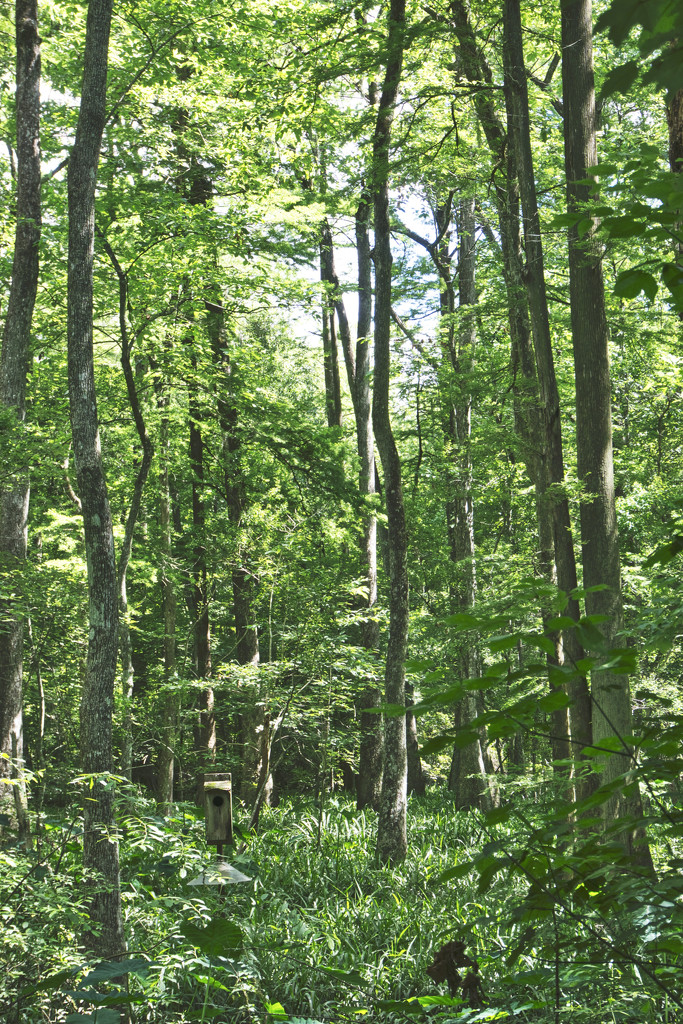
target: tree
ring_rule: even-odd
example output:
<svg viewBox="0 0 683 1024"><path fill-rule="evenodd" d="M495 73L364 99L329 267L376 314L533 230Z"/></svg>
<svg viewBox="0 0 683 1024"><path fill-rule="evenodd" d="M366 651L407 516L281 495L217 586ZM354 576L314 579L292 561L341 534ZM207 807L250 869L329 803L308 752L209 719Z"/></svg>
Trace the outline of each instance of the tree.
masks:
<svg viewBox="0 0 683 1024"><path fill-rule="evenodd" d="M120 892L118 848L115 831L112 779L112 720L118 634L118 592L112 521L102 460L95 388L93 346L93 275L96 183L99 155L106 114L108 48L113 0L91 0L88 9L83 63L84 69L76 137L70 156L68 174L69 251L67 339L70 410L78 489L82 509L88 572L88 605L89 640L81 703L81 767L85 777L83 863L94 887L90 911L91 927L87 929L86 943L106 958L121 954L124 945Z"/></svg>
<svg viewBox="0 0 683 1024"><path fill-rule="evenodd" d="M577 469L582 488L581 511L582 562L587 614L600 616L600 629L608 649L619 645L623 621L619 543L615 502L608 327L605 306L602 262L595 221L589 217L569 230L569 271L572 335L576 383ZM597 164L595 89L594 85L591 0L575 0L562 5L562 67L567 206L570 215L586 214L590 200L589 169ZM592 739L594 749L608 749L616 741L619 749L601 762L601 781L608 784L628 772L632 763L632 710L628 675L606 670L593 670L591 679ZM639 797L628 798L622 789L613 791L602 809L607 824L617 821L625 809L637 817L642 813ZM634 851L634 833L623 837L628 849L649 863L649 850L641 844Z"/></svg>
<svg viewBox="0 0 683 1024"><path fill-rule="evenodd" d="M375 360L372 415L373 427L383 469L389 534L390 586L390 622L385 674L385 698L388 704L403 706L405 702L405 663L409 620L406 523L402 489L400 458L392 432L389 402L392 277L391 233L389 214L389 189L391 130L403 63L405 24L405 0L392 0L388 13L385 73L379 104L373 144L372 181L374 196L375 245L375 309L374 344ZM380 861L400 861L405 857L407 846L406 821L407 786L406 721L403 714L385 718L385 759L378 827L377 852Z"/></svg>
<svg viewBox="0 0 683 1024"><path fill-rule="evenodd" d="M16 53L16 101L17 168L16 223L11 285L3 338L0 368L0 409L17 428L16 452L20 451L21 425L26 417L26 383L29 363L31 327L38 285L41 220L40 82L41 74L41 54L36 0L17 0L15 9ZM21 836L27 841L29 830L23 786L23 646L25 613L20 601L0 601L0 753L14 760L19 777L14 792ZM0 485L0 569L19 574L27 552L27 528L30 488L28 470L13 462ZM10 761L2 759L0 763L0 780L10 774Z"/></svg>
<svg viewBox="0 0 683 1024"><path fill-rule="evenodd" d="M504 11L505 34L504 47L506 97L511 146L518 171L523 220L525 256L524 277L530 314L540 392L540 410L543 432L541 471L543 477L539 501L551 507L553 569L549 575L567 596L566 614L577 623L580 616L579 602L573 595L578 585L568 498L566 492L560 402L555 370L545 280L545 264L531 141L527 76L523 51L521 14L519 0L506 0ZM579 755L591 742L591 715L590 698L585 678L571 670L584 655L574 630L558 635L557 662L566 666L565 685L572 698L569 735L565 708L554 712L555 756L557 760Z"/></svg>

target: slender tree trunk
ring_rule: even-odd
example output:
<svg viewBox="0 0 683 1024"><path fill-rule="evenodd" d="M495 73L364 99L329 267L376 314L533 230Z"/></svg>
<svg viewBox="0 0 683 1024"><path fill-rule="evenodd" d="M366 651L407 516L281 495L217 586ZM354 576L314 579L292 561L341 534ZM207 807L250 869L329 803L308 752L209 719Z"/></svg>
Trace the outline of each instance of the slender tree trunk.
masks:
<svg viewBox="0 0 683 1024"><path fill-rule="evenodd" d="M258 629L254 619L252 576L249 564L249 553L239 539L247 503L237 397L239 385L238 369L229 355L223 306L215 302L206 304L208 312L208 333L211 341L216 378L217 407L223 447L223 481L227 504L229 521L237 539L232 579L236 661L241 665L258 668L260 661ZM270 751L271 731L269 710L257 676L253 704L239 716L242 739L242 772L240 794L246 805L255 808L257 799L268 804L272 790L272 777L270 769Z"/></svg>
<svg viewBox="0 0 683 1024"><path fill-rule="evenodd" d="M239 386L237 371L229 355L222 307L214 305L209 310L209 331L217 377L217 397L218 417L222 435L223 457L223 478L230 522L237 536L244 526L243 520L247 504L243 459L236 391ZM258 666L260 661L259 638L253 610L253 588L248 553L242 543L238 543L232 573L232 582L237 662L241 665Z"/></svg>
<svg viewBox="0 0 683 1024"><path fill-rule="evenodd" d="M355 352L353 346L350 327L335 265L333 239L326 220L323 225L321 253L321 276L329 288L330 308L336 313L349 386L353 404L359 460L359 490L361 495L370 497L376 493L374 439L372 429L372 413L370 379L371 362L370 339L372 324L372 267L368 223L371 208L369 197L363 194L356 212L355 225L358 272L358 314ZM369 683L359 693L356 703L360 711L360 745L356 792L358 810L368 805L379 810L383 767L383 741L381 717L368 709L380 707L381 693L377 685ZM362 645L376 655L379 645L379 625L374 611L377 601L377 523L374 513L368 512L364 521L363 556L366 571L367 593L365 604L367 615L362 625Z"/></svg>
<svg viewBox="0 0 683 1024"><path fill-rule="evenodd" d="M669 144L669 165L672 172L683 175L683 89L679 89L673 96L667 106L667 120ZM683 270L683 241L678 240L674 245L674 252L679 271ZM683 219L683 210L679 210L676 228L679 233ZM683 312L679 310L679 316L683 319Z"/></svg>
<svg viewBox="0 0 683 1024"><path fill-rule="evenodd" d="M69 162L68 181L69 233L67 319L69 393L73 443L79 491L83 514L88 575L89 617L89 641L81 704L81 771L94 778L94 786L86 792L84 804L84 868L93 893L90 911L92 926L87 929L86 943L102 957L118 956L124 948L119 881L118 847L114 829L113 791L105 776L112 770L112 719L118 633L118 593L112 523L102 462L97 416L93 352L93 283L95 184L105 116L108 46L112 9L112 0L91 0L88 7L82 91L76 137Z"/></svg>
<svg viewBox="0 0 683 1024"><path fill-rule="evenodd" d="M203 414L200 405L197 387L198 362L195 337L189 337L192 382L189 391L189 455L192 474L192 497L193 551L192 580L190 594L190 608L193 620L193 669L195 678L205 683L201 698L200 723L197 739L197 747L210 762L216 759L216 722L214 712L214 693L209 681L211 673L211 642L205 529L206 525L204 487L204 444L202 432Z"/></svg>
<svg viewBox="0 0 683 1024"><path fill-rule="evenodd" d="M609 354L601 254L593 225L581 239L575 226L569 233L570 303L576 386L577 470L582 487L581 514L582 559L587 614L605 616L600 628L608 647L618 646L623 620L621 597L620 560L614 485ZM591 0L573 0L562 5L562 64L567 202L569 212L585 215L590 199L590 185L583 184L597 159ZM607 784L630 769L632 762L632 714L628 676L606 671L594 671L591 676L593 746L599 748L603 742L617 739L621 749L601 761L601 781ZM602 807L606 825L616 821L625 812L642 815L640 797L628 798L618 788ZM627 846L643 861L651 864L648 846L634 833L624 837Z"/></svg>
<svg viewBox="0 0 683 1024"><path fill-rule="evenodd" d="M453 445L451 473L450 520L451 557L458 571L454 595L459 608L471 608L475 605L477 587L474 536L474 516L472 490L471 428L472 398L469 378L473 367L476 338L476 288L475 205L473 196L459 201L457 213L457 226L459 241L458 280L460 318L457 329L449 342L451 366L456 378L458 394L450 416L450 433ZM463 808L481 807L486 799L487 784L484 755L486 737L482 736L464 748L454 750L449 786L456 794L456 806ZM481 674L481 663L478 649L474 640L463 649L461 660L461 677L468 680ZM478 715L476 693L469 693L461 702L456 719L456 725L468 726Z"/></svg>
<svg viewBox="0 0 683 1024"><path fill-rule="evenodd" d="M556 380L545 283L544 257L531 142L527 80L523 50L520 0L504 0L505 37L504 52L506 100L512 145L518 170L524 229L525 277L540 390L540 411L543 428L542 470L544 477L542 501L551 506L552 541L557 585L569 596L566 613L577 622L580 616L579 602L570 595L578 585L568 500L566 496L559 393ZM578 674L567 678L566 689L573 701L568 724L566 709L553 712L553 752L556 760L570 758L569 732L576 757L591 742L591 718L590 697L585 677ZM584 653L574 632L570 630L557 638L557 661L569 667L583 657Z"/></svg>
<svg viewBox="0 0 683 1024"><path fill-rule="evenodd" d="M406 682L406 733L407 755L407 786L408 794L412 793L418 796L424 796L426 789L426 781L420 754L418 733L416 717L412 711L413 701L413 687Z"/></svg>
<svg viewBox="0 0 683 1024"><path fill-rule="evenodd" d="M437 235L433 242L405 227L405 232L428 251L440 278L440 293L442 368L446 369L446 391L449 396L442 420L447 462L446 479L447 484L446 515L450 558L454 567L454 580L450 588L452 602L462 609L472 608L476 598L476 578L472 484L471 437L472 398L470 380L476 340L476 312L475 202L473 197L463 198L458 205L457 224L460 247L458 270L459 305L462 311L456 327L456 291L453 280L450 244L453 193L435 211ZM486 792L485 737L484 733L465 749L454 747L449 778L449 788L456 793L456 805L463 808L482 805ZM458 669L462 680L481 675L481 663L475 640L465 644L460 652ZM476 694L470 694L461 701L455 712L455 726L465 728L479 715Z"/></svg>
<svg viewBox="0 0 683 1024"><path fill-rule="evenodd" d="M358 307L354 382L353 391L359 461L359 488L361 495L371 498L376 494L376 474L370 377L372 368L371 352L372 310L372 261L370 247L369 221L371 209L369 197L363 195L356 210L355 230L358 271ZM364 687L359 697L361 738L359 752L357 791L357 807L371 806L378 811L380 806L384 759L384 741L381 715L364 710L378 707L381 702L381 689L373 682ZM366 616L362 629L362 645L377 657L380 640L380 629L376 614L377 596L377 521L374 512L369 511L365 518L363 530L363 546L367 587ZM374 96L374 87L369 94Z"/></svg>
<svg viewBox="0 0 683 1024"><path fill-rule="evenodd" d="M159 474L159 511L161 534L161 559L159 577L161 586L164 624L164 688L162 692L161 739L157 762L158 788L158 800L161 810L168 813L173 803L174 789L175 748L177 740L180 705L177 679L175 631L177 602L171 567L173 553L171 503L169 473L169 420L163 409L159 444L161 463Z"/></svg>
<svg viewBox="0 0 683 1024"><path fill-rule="evenodd" d="M407 536L401 477L401 465L391 426L389 401L392 276L391 238L389 214L389 188L391 129L402 69L405 25L405 0L391 0L388 16L385 75L380 101L373 143L373 175L375 234L375 323L374 338L375 360L372 417L374 430L384 474L389 535L390 581L390 621L385 673L385 700L394 705L405 705L405 671L409 618L407 555ZM395 862L404 859L407 851L406 813L407 793L406 718L403 714L385 719L385 754L381 802L378 823L377 854L380 862Z"/></svg>
<svg viewBox="0 0 683 1024"><path fill-rule="evenodd" d="M142 449L142 459L137 473L125 526L123 541L118 562L119 616L119 648L121 664L121 688L123 708L123 740L121 758L121 772L130 782L132 778L133 744L132 724L133 720L134 674L127 594L127 571L132 551L134 535L142 503L142 496L154 455L154 446L147 432L130 359L132 344L128 328L127 314L128 304L128 279L114 251L106 238L102 237L101 241L116 273L119 289L119 324L121 343L121 362L131 411Z"/></svg>
<svg viewBox="0 0 683 1024"><path fill-rule="evenodd" d="M19 427L24 422L26 384L30 352L30 333L38 282L41 221L40 83L41 61L37 0L18 0L15 6L16 38L16 83L17 179L15 242L7 317L5 321L0 364L0 405L13 411ZM21 608L9 601L0 602L0 753L16 759L16 770L21 772L23 761L23 648L24 614ZM27 544L27 523L30 489L28 471L23 467L6 467L0 482L0 572L10 572L18 578L26 558ZM24 800L19 792L19 830L21 839L27 840L28 815ZM0 762L0 780L11 774L10 763L3 758ZM7 787L0 782L0 797L7 796Z"/></svg>
<svg viewBox="0 0 683 1024"><path fill-rule="evenodd" d="M323 290L322 295L322 332L327 421L329 427L342 427L342 418L341 391L337 337L335 325L335 293L339 289L334 270L331 232L326 218L321 225L320 256L320 276ZM346 332L349 337L348 324L345 322Z"/></svg>

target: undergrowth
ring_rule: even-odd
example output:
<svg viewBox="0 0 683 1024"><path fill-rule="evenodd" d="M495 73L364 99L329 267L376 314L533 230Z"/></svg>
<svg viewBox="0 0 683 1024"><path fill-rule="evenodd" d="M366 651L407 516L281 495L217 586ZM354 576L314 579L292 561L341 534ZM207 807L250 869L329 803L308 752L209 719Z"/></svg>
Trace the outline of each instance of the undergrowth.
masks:
<svg viewBox="0 0 683 1024"><path fill-rule="evenodd" d="M442 792L410 802L409 856L402 865L380 868L374 863L375 816L342 798L331 798L322 810L310 802L289 802L263 812L260 835L242 837L227 859L251 880L222 886L190 885L216 856L203 842L204 821L187 806L165 821L143 799L123 804L120 816L122 891L129 950L122 964L94 964L77 945L88 901L79 877L79 819L44 818L38 851L31 856L7 846L0 850L4 972L0 981L0 1017L10 1024L53 1022L108 1024L119 1020L122 1006L138 1024L182 1024L189 1021L258 1022L437 1021L441 1024L502 1020L546 1024L602 1024L680 1021L675 996L682 991L680 920L682 911L676 869L658 882L621 870L618 855L603 843L598 854L588 842L562 845L541 811L520 800L520 814L455 812ZM456 938L478 964L484 1005L469 1006L432 981L426 971L442 945ZM666 856L677 864L669 839Z"/></svg>

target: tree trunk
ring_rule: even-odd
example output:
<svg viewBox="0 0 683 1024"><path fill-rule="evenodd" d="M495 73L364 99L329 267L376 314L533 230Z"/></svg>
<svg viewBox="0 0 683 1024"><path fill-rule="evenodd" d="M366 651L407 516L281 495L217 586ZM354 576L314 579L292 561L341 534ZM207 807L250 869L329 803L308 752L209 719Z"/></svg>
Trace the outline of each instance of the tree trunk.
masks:
<svg viewBox="0 0 683 1024"><path fill-rule="evenodd" d="M113 789L106 776L112 771L112 719L118 635L118 594L112 523L102 462L95 392L93 348L93 280L95 191L99 154L105 119L108 45L112 10L112 0L91 0L88 7L82 91L76 137L70 158L68 176L69 237L67 314L68 370L72 434L79 492L82 505L88 573L89 618L89 641L81 704L81 769L95 783L86 792L84 804L84 869L94 893L89 911L92 924L86 931L85 942L101 957L119 956L124 948L119 881L118 847L114 831Z"/></svg>
<svg viewBox="0 0 683 1024"><path fill-rule="evenodd" d="M529 311L529 296L527 290L527 267L524 262L519 218L520 188L518 177L518 144L520 129L512 109L510 73L511 61L506 47L507 97L507 131L502 123L488 90L476 91L473 101L495 165L495 195L500 231L500 246L508 303L515 417L515 428L520 440L526 468L535 488L539 546L538 553L539 571L551 583L556 584L554 508L548 493L548 470L546 457L546 439L549 431L559 430L560 423L544 413L549 409L540 392ZM452 0L450 7L454 28L459 41L464 73L470 82L488 83L493 80L492 73L477 45L465 4L460 0ZM560 711L553 719L552 747L557 758L564 757L569 749L569 719L566 711ZM558 537L561 556L569 566L569 551L573 552L571 533L564 529ZM498 241L489 230L489 240L496 246ZM551 612L543 610L544 619L549 619ZM562 516L561 501L558 514Z"/></svg>
<svg viewBox="0 0 683 1024"><path fill-rule="evenodd" d="M667 120L669 144L669 149L668 153L670 170L678 174L683 174L683 89L679 89L673 96L667 106ZM683 271L683 241L677 240L674 244L675 257L679 272ZM679 234L683 215L683 210L679 210L676 229ZM683 311L679 310L679 316L683 319Z"/></svg>
<svg viewBox="0 0 683 1024"><path fill-rule="evenodd" d="M198 362L195 337L191 336L186 340L190 346L191 372L191 383L189 389L189 457L192 474L193 561L189 603L193 621L193 670L195 678L206 683L201 695L200 722L196 746L203 757L209 762L215 761L216 752L216 722L214 712L214 693L209 681L211 673L211 642L206 554L204 480L204 444L202 432L203 415L199 402L197 387Z"/></svg>
<svg viewBox="0 0 683 1024"><path fill-rule="evenodd" d="M367 196L362 196L355 215L355 228L358 269L358 310L354 381L352 391L360 466L359 473L359 488L361 495L371 498L376 494L374 438L372 427L372 406L370 380L371 366L370 336L372 325L372 264L368 223L371 208ZM374 682L362 689L359 699L361 736L356 797L358 810L368 805L379 811L381 796L384 756L384 742L381 716L363 709L377 707L381 702L381 691ZM376 615L377 593L377 519L370 510L365 517L363 533L363 549L367 588L366 616L362 629L362 645L377 658L381 633Z"/></svg>
<svg viewBox="0 0 683 1024"><path fill-rule="evenodd" d="M449 518L450 555L457 573L453 594L458 609L471 609L476 601L476 573L472 487L471 432L472 398L469 378L472 369L476 339L476 271L474 198L468 196L459 202L457 216L457 226L459 242L458 281L460 317L457 330L453 331L451 315L449 321L448 353L456 382L457 396L448 416L448 435L450 443ZM484 759L485 737L481 736L463 748L454 748L449 785L456 795L456 807L461 808L481 807L486 799L487 783ZM460 668L461 678L466 679L481 675L481 663L475 640L462 651ZM462 700L456 714L455 724L466 729L478 714L476 695L472 692ZM455 304L451 295L449 307Z"/></svg>
<svg viewBox="0 0 683 1024"><path fill-rule="evenodd" d="M541 501L551 508L552 542L557 584L568 596L566 614L578 622L580 611L578 600L570 596L578 585L568 500L566 494L559 394L556 380L545 283L544 258L531 143L527 81L523 50L520 0L506 0L504 13L505 25L504 59L506 100L511 144L518 170L523 218L525 258L524 278L529 306L540 393L540 411L543 428L542 471L544 479ZM571 756L573 750L576 757L591 742L591 718L590 697L585 677L576 675L567 679L566 688L573 702L568 722L566 709L553 712L553 752L555 760L563 760ZM573 630L557 637L557 662L568 666L577 663L585 655ZM545 517L542 509L539 518Z"/></svg>
<svg viewBox="0 0 683 1024"><path fill-rule="evenodd" d="M620 583L620 561L614 486L609 355L601 254L594 223L580 239L576 226L569 231L569 262L571 317L576 389L577 470L582 487L581 514L582 559L587 614L605 616L599 627L609 648L617 646L623 622ZM562 62L567 210L585 218L590 199L590 185L582 184L597 161L595 99L593 65L591 0L575 0L562 5ZM601 761L601 782L609 783L631 768L633 752L629 740L632 734L632 716L628 676L606 671L595 671L591 674L592 730L593 745L599 749L602 743L617 738L621 749ZM616 790L603 806L605 824L612 824L625 812L640 816L642 812L640 797L626 798L621 790ZM634 833L624 837L625 845L645 862L649 862L649 849Z"/></svg>
<svg viewBox="0 0 683 1024"><path fill-rule="evenodd" d="M375 234L375 325L374 336L375 364L372 415L374 431L384 474L389 536L390 580L390 621L385 673L385 698L388 704L405 705L405 671L409 618L407 555L407 536L401 477L401 465L391 426L389 401L392 276L391 238L389 214L389 187L391 130L402 69L405 25L405 0L391 0L388 18L385 74L373 142L373 175ZM395 862L403 860L407 851L406 811L407 805L406 715L402 714L385 719L385 755L381 802L378 823L377 855L380 862Z"/></svg>
<svg viewBox="0 0 683 1024"><path fill-rule="evenodd" d="M38 282L41 221L40 83L41 57L36 0L17 0L15 7L16 35L16 86L17 180L15 242L7 316L4 328L0 366L0 405L14 412L19 429L25 418L25 394L30 351L30 333ZM16 770L21 774L23 759L23 647L24 615L21 608L8 599L0 603L0 753L16 759ZM6 476L0 483L0 572L10 572L18 579L26 559L27 543L27 522L30 490L28 471L21 466L6 467ZM24 800L19 793L19 832L25 832L28 819ZM11 762L0 758L0 780L11 775ZM0 797L9 796L6 786L0 783Z"/></svg>
<svg viewBox="0 0 683 1024"><path fill-rule="evenodd" d="M228 352L223 305L207 302L208 326L217 378L217 408L222 437L223 459L223 483L227 504L229 521L237 539L232 575L233 605L235 625L235 646L236 660L240 665L258 668L260 661L259 637L253 611L252 576L249 564L249 553L239 540L246 506L245 482L237 400L238 371ZM245 805L255 810L258 823L257 802L269 804L272 791L272 775L270 769L270 716L257 676L253 706L240 714L240 728L242 736L242 771L240 793Z"/></svg>
<svg viewBox="0 0 683 1024"><path fill-rule="evenodd" d="M320 254L320 275L322 286L322 333L327 422L329 427L342 427L342 418L341 391L337 339L335 325L335 292L338 287L332 259L332 240L329 224L325 218L321 227Z"/></svg>
<svg viewBox="0 0 683 1024"><path fill-rule="evenodd" d="M114 251L106 238L102 237L101 241L117 276L119 293L119 326L121 342L121 363L131 411L142 449L142 459L137 473L125 526L124 535L118 564L119 612L119 649L121 664L121 690L123 710L123 738L120 771L130 782L132 778L133 743L132 725L133 721L134 674L127 594L127 571L132 551L134 535L142 503L142 496L154 455L154 446L147 432L138 395L130 356L132 344L128 328L127 314L128 306L128 279Z"/></svg>
<svg viewBox="0 0 683 1024"><path fill-rule="evenodd" d="M358 305L357 336L353 385L354 407L357 431L357 448L360 462L359 487L361 495L372 497L376 492L376 477L370 375L372 368L370 338L372 326L372 264L368 223L371 210L369 198L362 195L355 216L355 228L358 269ZM380 806L384 758L384 741L381 716L363 709L377 707L381 702L381 692L378 686L372 684L365 687L359 698L361 740L359 754L357 793L357 808L371 806L378 811ZM375 612L377 601L377 521L374 513L368 512L364 526L364 555L367 585L367 617L363 626L363 645L369 651L378 652L380 638L379 624Z"/></svg>
<svg viewBox="0 0 683 1024"><path fill-rule="evenodd" d="M426 789L426 780L421 761L416 717L411 709L413 705L413 688L411 684L406 683L406 733L407 755L407 791L418 796L424 796Z"/></svg>
<svg viewBox="0 0 683 1024"><path fill-rule="evenodd" d="M162 691L161 738L157 762L158 788L158 800L161 810L166 813L170 811L174 798L175 747L177 740L180 705L177 681L175 630L177 601L171 570L171 564L173 553L171 507L169 473L169 421L163 406L160 435L159 510L161 537L161 558L159 578L161 584L164 625L163 653L164 657L164 687Z"/></svg>
<svg viewBox="0 0 683 1024"><path fill-rule="evenodd" d="M333 239L326 220L323 226L321 257L322 277L328 283L330 304L337 316L340 336L354 412L359 463L359 491L364 497L376 494L375 475L375 462L370 383L371 366L369 337L372 325L372 266L368 226L370 211L369 198L363 195L357 209L355 219L356 246L358 269L358 314L355 353L353 347L349 323L335 267ZM368 805L379 810L383 767L383 741L381 717L367 709L380 707L381 695L379 687L370 682L359 693L356 704L359 709L360 739L358 772L356 792L358 810ZM364 523L363 556L366 572L367 594L365 604L367 615L362 625L362 645L376 656L379 645L379 627L374 610L377 602L377 524L375 514L368 511Z"/></svg>

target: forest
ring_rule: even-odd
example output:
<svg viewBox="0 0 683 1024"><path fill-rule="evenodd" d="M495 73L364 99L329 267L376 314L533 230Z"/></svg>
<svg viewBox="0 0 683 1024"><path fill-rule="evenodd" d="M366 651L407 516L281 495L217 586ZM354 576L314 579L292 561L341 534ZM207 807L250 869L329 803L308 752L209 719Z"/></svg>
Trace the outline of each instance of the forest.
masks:
<svg viewBox="0 0 683 1024"><path fill-rule="evenodd" d="M0 329L0 903L3 925L0 1018L8 1024L344 1024L348 1023L674 1024L683 1021L683 620L683 5L675 0L210 0L18 0L0 3Z"/></svg>

